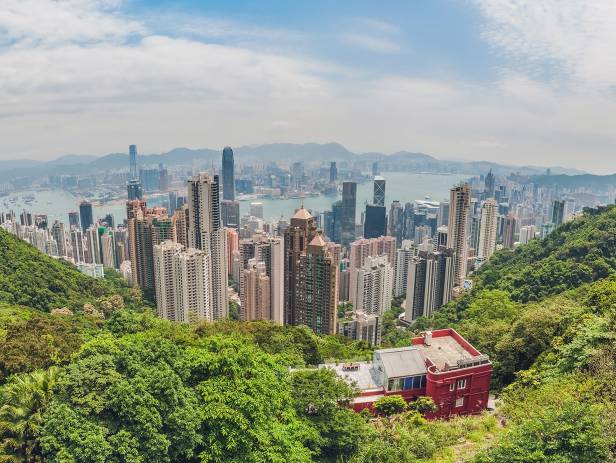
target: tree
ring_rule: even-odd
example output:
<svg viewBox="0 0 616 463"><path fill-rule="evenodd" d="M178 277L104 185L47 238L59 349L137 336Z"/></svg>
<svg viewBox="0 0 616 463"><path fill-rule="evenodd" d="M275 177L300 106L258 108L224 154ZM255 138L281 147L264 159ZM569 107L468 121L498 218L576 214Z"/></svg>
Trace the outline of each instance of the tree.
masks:
<svg viewBox="0 0 616 463"><path fill-rule="evenodd" d="M553 462L566 463L589 463L610 461L609 445L603 433L603 426L599 405L590 405L568 400L557 409L551 408L537 411L536 415L516 425L494 446L476 457L473 463L524 463L528 462L547 463Z"/></svg>
<svg viewBox="0 0 616 463"><path fill-rule="evenodd" d="M5 335L0 338L0 380L12 374L29 372L39 369L45 369L53 365L60 365L68 361L71 355L78 350L88 332L95 330L99 322L85 317L63 317L53 316L34 311L22 317L16 318L7 323L4 328Z"/></svg>
<svg viewBox="0 0 616 463"><path fill-rule="evenodd" d="M304 443L310 430L297 418L293 406L287 369L277 364L274 358L242 340L219 336L195 341L174 342L165 327L171 323L161 321L151 331L125 335L117 340L110 335L100 336L86 344L58 381L57 394L47 412L40 435L41 446L47 461L51 463L70 461L76 463L105 462L161 463L197 461L211 463L234 462L260 463L264 461L301 463L308 462L310 454Z"/></svg>
<svg viewBox="0 0 616 463"><path fill-rule="evenodd" d="M374 408L378 413L388 417L402 412L406 409L407 405L406 401L399 395L391 395L382 397L375 402Z"/></svg>
<svg viewBox="0 0 616 463"><path fill-rule="evenodd" d="M353 397L357 394L357 390L338 377L333 370L324 368L315 370L300 370L293 373L291 377L295 407L298 416L303 417L315 430L315 437L309 446L317 455L330 458L340 458L349 456L357 449L368 430L366 423L363 417L348 408Z"/></svg>
<svg viewBox="0 0 616 463"><path fill-rule="evenodd" d="M423 396L418 398L414 401L408 404L408 409L414 411L415 411L423 415L427 413L437 412L438 408L431 397Z"/></svg>
<svg viewBox="0 0 616 463"><path fill-rule="evenodd" d="M43 417L52 395L52 391L57 379L59 370L56 366L44 371L40 370L12 377L10 381L0 389L0 461L30 463L37 463L43 461L38 439L38 434L44 421Z"/></svg>

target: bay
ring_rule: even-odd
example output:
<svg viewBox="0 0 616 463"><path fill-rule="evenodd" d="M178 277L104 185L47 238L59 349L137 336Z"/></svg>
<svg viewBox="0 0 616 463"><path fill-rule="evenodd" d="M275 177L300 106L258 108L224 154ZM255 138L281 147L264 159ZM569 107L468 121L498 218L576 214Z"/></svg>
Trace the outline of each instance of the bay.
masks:
<svg viewBox="0 0 616 463"><path fill-rule="evenodd" d="M388 208L393 200L399 200L402 204L417 199L430 199L436 201L441 201L448 198L450 188L467 177L448 174L424 174L393 172L386 172L381 175L386 179L386 194L385 203ZM15 192L0 198L0 211L7 212L12 209L18 215L23 209L35 214L47 214L49 223L58 220L68 223L68 211L78 211L82 198L65 190L35 190ZM261 198L253 200L240 201L240 214L249 213L250 202L257 201L263 203L264 218L269 221L278 219L282 217L288 220L301 205L310 210L322 212L331 208L332 203L339 199L341 194L289 199L271 199ZM120 199L102 204L93 202L94 218L101 218L110 213L114 216L116 223L122 222L126 217L125 200ZM373 182L366 182L358 185L357 194L357 222L367 202L372 202L373 192ZM148 206L166 206L167 194L145 195ZM28 201L24 198L33 197Z"/></svg>

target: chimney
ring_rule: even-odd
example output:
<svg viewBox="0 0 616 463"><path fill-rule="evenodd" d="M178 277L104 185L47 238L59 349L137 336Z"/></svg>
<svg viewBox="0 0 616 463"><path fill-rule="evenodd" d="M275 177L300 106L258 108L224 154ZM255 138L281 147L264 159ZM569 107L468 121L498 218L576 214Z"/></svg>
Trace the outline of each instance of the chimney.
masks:
<svg viewBox="0 0 616 463"><path fill-rule="evenodd" d="M431 345L432 337L432 331L426 331L424 334L424 343L426 346L430 346Z"/></svg>

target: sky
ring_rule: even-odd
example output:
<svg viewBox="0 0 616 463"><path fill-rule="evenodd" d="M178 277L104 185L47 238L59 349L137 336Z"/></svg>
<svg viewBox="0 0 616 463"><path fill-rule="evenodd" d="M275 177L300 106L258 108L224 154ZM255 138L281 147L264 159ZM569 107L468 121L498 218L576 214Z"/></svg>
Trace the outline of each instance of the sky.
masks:
<svg viewBox="0 0 616 463"><path fill-rule="evenodd" d="M126 151L129 144L137 144L141 153L160 153L176 147L209 148L278 142L339 142L354 152L424 152L443 159L487 160L518 165L561 165L598 173L616 173L611 161L616 159L616 0L292 0L0 0L0 159L52 159L64 154L102 154Z"/></svg>

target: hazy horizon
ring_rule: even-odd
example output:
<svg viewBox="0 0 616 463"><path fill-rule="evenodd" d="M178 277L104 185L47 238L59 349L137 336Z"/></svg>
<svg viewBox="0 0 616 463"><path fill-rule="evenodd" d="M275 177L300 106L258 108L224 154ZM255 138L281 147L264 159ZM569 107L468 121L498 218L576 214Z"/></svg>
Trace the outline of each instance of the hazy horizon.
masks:
<svg viewBox="0 0 616 463"><path fill-rule="evenodd" d="M137 143L142 153L163 153L180 146L193 149L280 143L340 143L354 153L377 152L388 154L400 151L422 152L443 160L486 161L518 166L558 166L605 174L615 171L606 161L615 154L616 133L612 119L616 111L616 57L609 46L616 42L616 2L605 0L459 0L359 2L298 2L237 0L232 2L184 0L4 0L0 13L0 138L0 160L51 160L66 154L102 155L126 151L128 144Z"/></svg>
<svg viewBox="0 0 616 463"><path fill-rule="evenodd" d="M257 148L270 145L296 145L296 146L316 144L320 146L331 145L339 145L346 149L351 153L357 156L376 154L387 156L395 155L401 153L406 153L424 155L430 156L439 161L452 162L493 162L503 166L520 167L559 167L565 169L575 169L584 170L574 167L565 165L553 164L518 164L514 162L504 162L492 161L488 159L467 159L461 158L440 156L429 153L423 153L411 150L401 150L394 152L388 152L366 151L355 152L344 145L335 141L323 143L311 142L300 143L282 142L274 141L270 143L258 144L251 144L239 146L230 146L234 150L242 150L248 148ZM51 162L73 157L91 157L92 160L104 158L106 156L122 154L128 156L128 149L123 151L111 152L99 154L85 153L66 153L46 159L22 158L24 159L0 159L0 162L4 161L9 162L31 161L40 162ZM167 151L142 152L137 144L138 156L156 156L169 153L175 150L185 150L195 151L204 150L219 151L222 153L224 146L216 147L202 146L196 147L176 146ZM334 157L332 160L339 160ZM588 174L593 172L585 171ZM285 160L281 160L284 164Z"/></svg>

